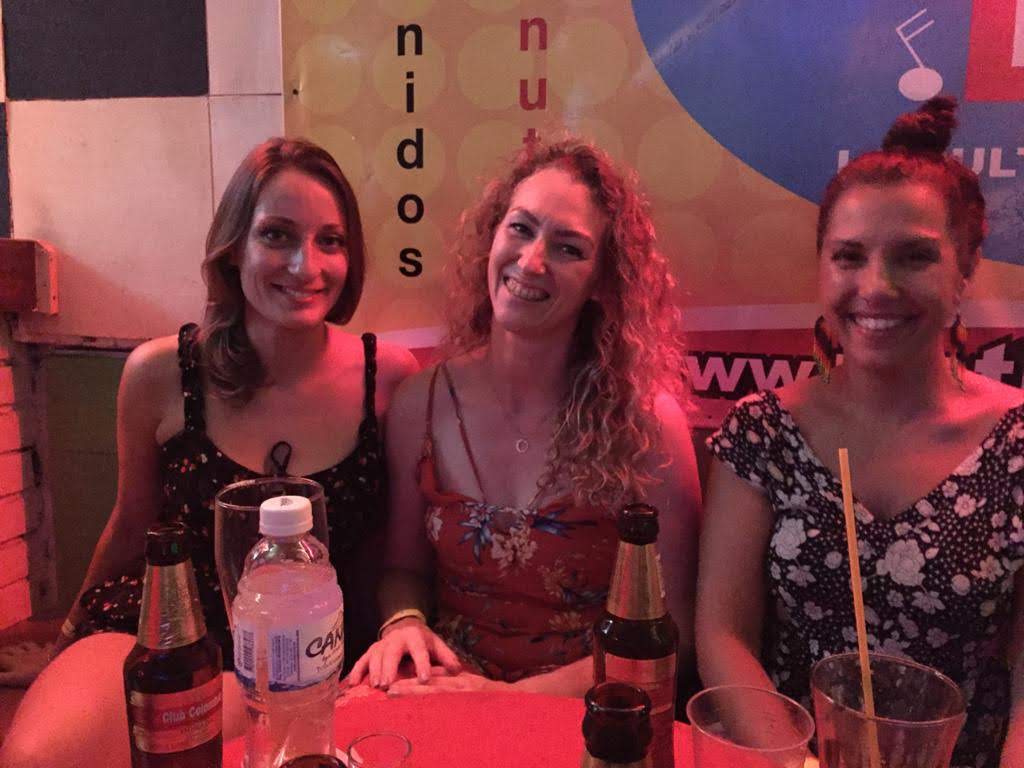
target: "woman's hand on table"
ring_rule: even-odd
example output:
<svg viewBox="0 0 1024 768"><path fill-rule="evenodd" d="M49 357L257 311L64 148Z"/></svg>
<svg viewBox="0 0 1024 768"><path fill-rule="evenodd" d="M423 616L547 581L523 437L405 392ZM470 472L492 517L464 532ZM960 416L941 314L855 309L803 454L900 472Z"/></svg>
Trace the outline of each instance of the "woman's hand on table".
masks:
<svg viewBox="0 0 1024 768"><path fill-rule="evenodd" d="M424 684L431 680L432 661L436 661L449 675L456 675L463 669L454 652L445 644L443 640L419 619L410 617L394 623L386 628L380 640L373 644L356 663L346 679L346 683L351 686L359 685L366 677L370 686L389 689L399 677L399 667L405 656L411 658L415 672L413 680L419 684Z"/></svg>
<svg viewBox="0 0 1024 768"><path fill-rule="evenodd" d="M481 691L510 691L516 689L512 684L490 679L486 677L473 673L462 671L455 674L446 674L443 669L435 668L435 674L431 675L425 683L414 676L396 681L387 688L387 696L418 695L436 693Z"/></svg>

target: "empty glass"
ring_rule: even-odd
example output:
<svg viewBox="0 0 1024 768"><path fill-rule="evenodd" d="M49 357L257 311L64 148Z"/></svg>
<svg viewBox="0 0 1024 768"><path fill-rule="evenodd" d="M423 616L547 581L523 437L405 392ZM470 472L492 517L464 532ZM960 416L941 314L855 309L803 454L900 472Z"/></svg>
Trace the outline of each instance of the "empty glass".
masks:
<svg viewBox="0 0 1024 768"><path fill-rule="evenodd" d="M226 610L230 621L232 603L236 595L246 555L259 539L259 506L266 499L284 495L304 496L310 499L313 512L313 535L327 547L328 538L324 490L316 481L298 477L265 477L235 483L224 487L217 493L214 503L214 548L216 565Z"/></svg>
<svg viewBox="0 0 1024 768"><path fill-rule="evenodd" d="M409 740L400 734L391 732L378 732L362 736L352 741L347 750L348 768L402 768L408 765L408 760L412 750Z"/></svg>
<svg viewBox="0 0 1024 768"><path fill-rule="evenodd" d="M822 768L869 768L869 723L873 721L878 743L881 768L946 768L950 763L953 747L966 718L964 698L959 688L952 680L931 668L902 658L874 653L869 654L876 715L872 720L863 713L862 688L858 653L848 653L825 657L812 668L811 682L818 735L818 754Z"/></svg>
<svg viewBox="0 0 1024 768"><path fill-rule="evenodd" d="M814 723L809 713L795 701L772 690L747 686L724 685L703 690L689 700L686 711L691 724L695 768L802 768L808 751L808 743L814 731Z"/></svg>

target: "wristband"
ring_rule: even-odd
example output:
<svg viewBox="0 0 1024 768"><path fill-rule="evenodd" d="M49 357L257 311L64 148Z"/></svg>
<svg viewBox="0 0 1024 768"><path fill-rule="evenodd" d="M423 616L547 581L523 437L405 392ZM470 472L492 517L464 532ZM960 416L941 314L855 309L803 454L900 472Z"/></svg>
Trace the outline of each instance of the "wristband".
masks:
<svg viewBox="0 0 1024 768"><path fill-rule="evenodd" d="M60 628L60 631L62 635L69 639L74 639L77 635L77 629L75 625L71 623L70 619L65 619Z"/></svg>
<svg viewBox="0 0 1024 768"><path fill-rule="evenodd" d="M394 613L387 619L383 622L378 632L378 640L382 639L385 629L401 620L408 618L417 618L426 625L426 615L420 610L413 608L406 609L402 609Z"/></svg>

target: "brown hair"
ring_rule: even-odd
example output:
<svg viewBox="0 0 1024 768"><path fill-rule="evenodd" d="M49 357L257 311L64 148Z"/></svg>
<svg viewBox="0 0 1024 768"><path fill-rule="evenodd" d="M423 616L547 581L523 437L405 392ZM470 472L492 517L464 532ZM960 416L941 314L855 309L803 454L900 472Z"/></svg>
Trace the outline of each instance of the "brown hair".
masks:
<svg viewBox="0 0 1024 768"><path fill-rule="evenodd" d="M860 155L836 174L828 184L820 206L817 228L817 247L820 252L833 208L840 197L850 188L859 185L881 185L915 182L930 184L945 200L951 229L958 242L958 265L964 277L970 277L977 265L980 246L987 233L985 203L976 174L957 159L945 153L957 124L956 115L957 102L954 98L939 96L928 100L917 110L900 116L886 134L881 149Z"/></svg>
<svg viewBox="0 0 1024 768"><path fill-rule="evenodd" d="M219 203L208 233L202 271L207 287L207 301L205 315L199 331L200 354L207 375L217 394L238 404L244 404L265 381L266 371L247 335L244 324L246 301L241 287L239 271L232 261L244 246L258 198L267 183L282 170L295 169L313 177L333 192L344 218L348 270L343 291L325 319L342 325L350 320L360 300L365 272L365 248L358 205L352 187L335 161L327 151L309 140L280 138L270 139L252 149L232 176Z"/></svg>
<svg viewBox="0 0 1024 768"><path fill-rule="evenodd" d="M489 342L493 313L486 280L489 254L496 228L506 214L517 185L546 166L562 168L588 187L609 224L600 247L596 298L585 303L575 333L569 386L555 434L547 472L542 484L561 476L570 480L577 502L608 505L639 497L654 479L640 461L659 447L659 428L654 413L654 398L662 391L683 398L679 313L671 296L674 283L666 260L655 248L655 235L647 204L638 190L634 173L622 173L602 150L578 138L549 143L533 142L517 154L509 170L488 184L480 201L462 214L453 270L445 352L451 356L479 348Z"/></svg>

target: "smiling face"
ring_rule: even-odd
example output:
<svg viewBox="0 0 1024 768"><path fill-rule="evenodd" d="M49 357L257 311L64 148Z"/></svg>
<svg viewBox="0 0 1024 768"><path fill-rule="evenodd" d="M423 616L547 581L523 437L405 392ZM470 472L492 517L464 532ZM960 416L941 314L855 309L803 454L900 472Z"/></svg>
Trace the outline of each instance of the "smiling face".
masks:
<svg viewBox="0 0 1024 768"><path fill-rule="evenodd" d="M266 183L257 200L250 226L237 259L241 283L247 306L247 318L290 329L318 326L322 322L338 300L344 286L348 269L344 218L338 203L330 189L314 177L293 168L278 172Z"/></svg>
<svg viewBox="0 0 1024 768"><path fill-rule="evenodd" d="M574 330L584 303L592 297L599 273L600 246L607 224L606 217L594 202L589 188L560 167L546 167L526 178L515 189L507 212L495 230L488 260L488 284L495 326L516 334L536 337Z"/></svg>
<svg viewBox="0 0 1024 768"><path fill-rule="evenodd" d="M880 370L901 366L930 354L942 354L944 331L957 310L965 282L958 266L956 242L949 229L945 200L930 185L910 182L884 186L862 185L852 187L837 200L824 235L819 262L819 293L831 335L843 348L846 363Z"/></svg>

